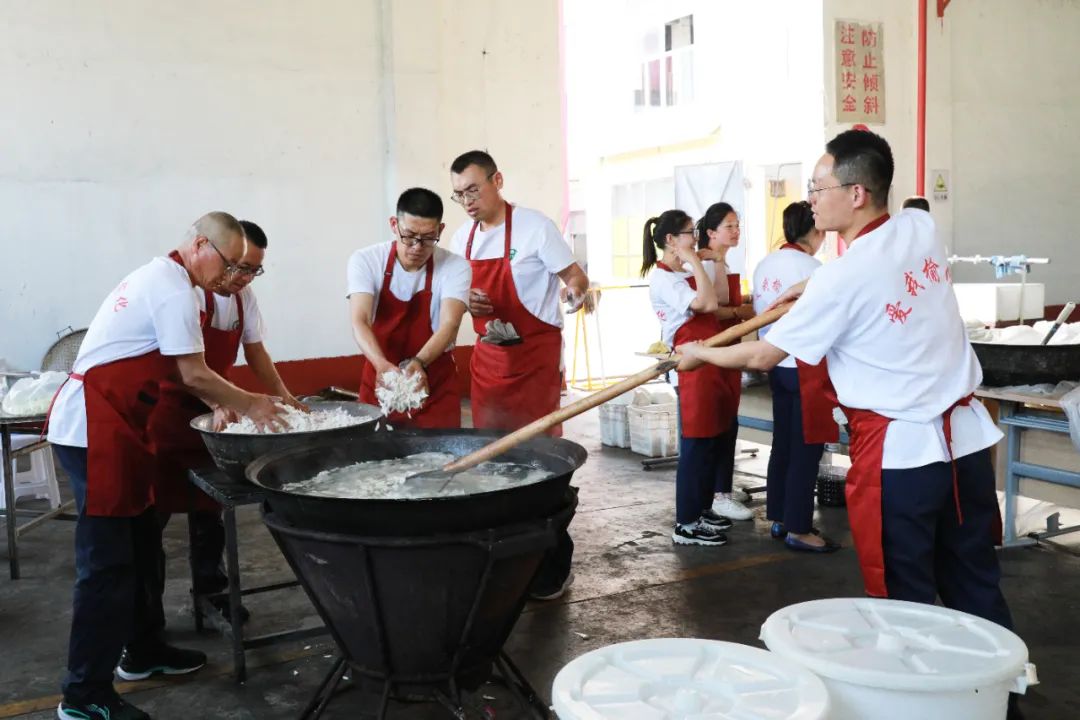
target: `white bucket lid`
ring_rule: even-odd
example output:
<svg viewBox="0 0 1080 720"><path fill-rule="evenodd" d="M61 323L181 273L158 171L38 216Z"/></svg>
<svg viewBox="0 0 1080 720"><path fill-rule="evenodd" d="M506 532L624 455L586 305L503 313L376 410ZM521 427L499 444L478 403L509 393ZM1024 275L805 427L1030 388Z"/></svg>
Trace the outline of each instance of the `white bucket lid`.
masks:
<svg viewBox="0 0 1080 720"><path fill-rule="evenodd" d="M758 648L727 642L693 639L651 639L611 645L586 653L567 664L556 676L552 692L553 707L560 720L735 720L819 720L826 717L829 697L822 681L804 668Z"/></svg>
<svg viewBox="0 0 1080 720"><path fill-rule="evenodd" d="M771 651L808 668L820 676L862 686L896 690L933 691L974 688L1014 680L1025 675L1028 654L1026 645L1017 635L1003 627L970 614L926 604L871 598L839 598L813 601L790 606L773 613L762 626L761 638Z"/></svg>

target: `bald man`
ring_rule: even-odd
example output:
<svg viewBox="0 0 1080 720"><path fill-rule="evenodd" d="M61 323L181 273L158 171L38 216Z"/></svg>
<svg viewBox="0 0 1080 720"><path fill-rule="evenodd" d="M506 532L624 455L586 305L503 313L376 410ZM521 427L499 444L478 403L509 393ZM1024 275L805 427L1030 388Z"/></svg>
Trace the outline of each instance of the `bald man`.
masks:
<svg viewBox="0 0 1080 720"><path fill-rule="evenodd" d="M58 717L85 720L143 720L151 716L122 700L113 687L113 672L123 656L126 666L150 667L168 675L190 673L205 664L205 654L168 646L159 631L145 629L152 620L144 588L153 585L162 539L152 504L153 456L146 428L163 382L172 379L206 402L250 417L260 426L278 426L282 410L267 396L242 391L211 370L204 361L203 320L194 290L218 290L245 254L246 243L240 223L228 213L213 212L196 221L183 244L166 257L157 257L129 274L110 293L91 322L68 382L59 390L50 413L48 437L70 480L78 514L75 532L76 578L67 670Z"/></svg>

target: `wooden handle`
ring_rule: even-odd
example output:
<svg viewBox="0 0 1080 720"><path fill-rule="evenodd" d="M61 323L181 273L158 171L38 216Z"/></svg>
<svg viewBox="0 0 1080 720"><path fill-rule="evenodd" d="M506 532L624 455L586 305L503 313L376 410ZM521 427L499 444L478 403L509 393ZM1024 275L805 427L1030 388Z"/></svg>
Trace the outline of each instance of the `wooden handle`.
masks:
<svg viewBox="0 0 1080 720"><path fill-rule="evenodd" d="M492 459L518 445L541 435L554 426L585 412L649 381L676 367L680 358L674 354L670 359L662 360L652 367L645 369L595 393L582 398L526 425L463 457L455 460L444 466L443 470L447 472L460 472ZM790 309L791 304L787 304L743 322L705 340L703 344L709 347L725 345L778 320Z"/></svg>

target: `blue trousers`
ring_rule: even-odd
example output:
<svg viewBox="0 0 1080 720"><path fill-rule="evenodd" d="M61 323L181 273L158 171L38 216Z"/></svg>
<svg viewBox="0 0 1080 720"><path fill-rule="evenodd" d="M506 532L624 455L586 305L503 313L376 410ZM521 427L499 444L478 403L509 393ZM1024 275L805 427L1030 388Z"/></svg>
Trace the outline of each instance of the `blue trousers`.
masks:
<svg viewBox="0 0 1080 720"><path fill-rule="evenodd" d="M957 459L956 464L963 523L958 522L954 498L952 465L942 462L912 469L884 470L882 474L882 535L887 592L890 598L932 604L938 596L945 606L975 615L1011 629L1013 625L1010 612L1000 588L1000 570L993 540L998 508L995 490L995 476L989 453L988 449Z"/></svg>
<svg viewBox="0 0 1080 720"><path fill-rule="evenodd" d="M65 700L75 703L104 702L114 695L113 673L125 646L132 642L148 645L164 641L161 632L164 622L156 575L161 544L161 533L156 515L152 508L135 517L94 517L85 514L87 455L86 448L53 445L56 455L69 478L78 514L75 530L75 555L76 575L66 677L62 686Z"/></svg>
<svg viewBox="0 0 1080 720"><path fill-rule="evenodd" d="M732 426L728 431L717 436L706 438L690 438L683 436L680 417L680 449L676 477L676 523L685 525L697 522L703 510L712 506L714 492L731 492L733 486L734 458L738 429L737 421L733 420Z"/></svg>
<svg viewBox="0 0 1080 720"><path fill-rule="evenodd" d="M806 444L803 439L802 409L797 368L776 367L769 374L769 382L772 393L773 423L773 440L767 471L767 519L776 522L782 522L788 531L797 534L807 534L812 528L815 488L819 465L824 449L823 444Z"/></svg>

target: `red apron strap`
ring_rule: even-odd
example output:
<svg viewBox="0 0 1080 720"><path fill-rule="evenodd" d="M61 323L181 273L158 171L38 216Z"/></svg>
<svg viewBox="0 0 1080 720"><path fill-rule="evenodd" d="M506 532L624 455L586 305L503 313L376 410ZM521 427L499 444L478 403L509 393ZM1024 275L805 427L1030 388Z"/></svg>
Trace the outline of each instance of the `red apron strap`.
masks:
<svg viewBox="0 0 1080 720"><path fill-rule="evenodd" d="M513 208L511 204L507 202L505 204L505 220L504 243L504 259L508 264L510 259L512 228L512 216Z"/></svg>
<svg viewBox="0 0 1080 720"><path fill-rule="evenodd" d="M969 394L950 406L943 415L943 432L952 470L954 500L959 524L963 525L963 518L959 494L958 477L958 472L952 446L952 415L957 407L970 406L974 394Z"/></svg>
<svg viewBox="0 0 1080 720"><path fill-rule="evenodd" d="M431 292L433 283L434 265L434 253L426 265L426 275L424 291L427 292Z"/></svg>
<svg viewBox="0 0 1080 720"><path fill-rule="evenodd" d="M213 291L204 288L204 298L205 310L201 322L201 327L205 328L212 327L212 323L216 309L216 304Z"/></svg>

